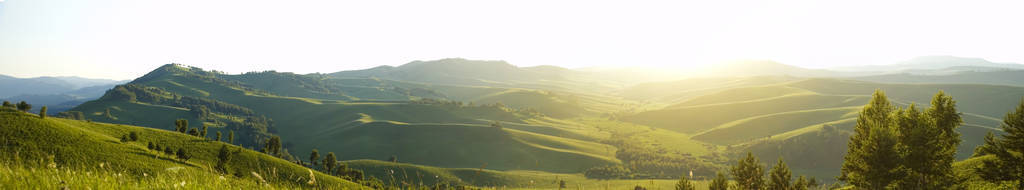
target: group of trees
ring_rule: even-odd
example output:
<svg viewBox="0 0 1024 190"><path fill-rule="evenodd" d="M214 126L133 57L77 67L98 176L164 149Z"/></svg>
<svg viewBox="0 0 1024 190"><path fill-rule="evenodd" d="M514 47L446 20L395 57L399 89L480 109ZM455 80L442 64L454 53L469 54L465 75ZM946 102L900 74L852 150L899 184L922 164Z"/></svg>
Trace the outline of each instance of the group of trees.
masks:
<svg viewBox="0 0 1024 190"><path fill-rule="evenodd" d="M712 176L718 168L715 164L701 160L690 155L675 153L630 140L626 137L619 137L612 140L608 140L603 142L617 148L615 155L620 161L622 159L623 165L603 166L591 168L584 171L584 175L589 178L604 179L647 179L651 178L670 179L686 173L691 172L699 176Z"/></svg>
<svg viewBox="0 0 1024 190"><path fill-rule="evenodd" d="M32 105L24 101L22 101L16 104L12 104L11 102L7 101L3 101L2 106L0 110L15 110L24 112L28 112L32 109ZM39 117L41 118L45 118L46 116L47 107L43 106L40 110Z"/></svg>
<svg viewBox="0 0 1024 190"><path fill-rule="evenodd" d="M198 137L207 138L208 130L208 126L204 125L200 128L189 128L189 124L188 120L184 119L179 119L175 121L175 127L176 125L175 131L188 134L194 136ZM233 144L235 136L233 130L228 133L227 142ZM216 137L214 140L218 141L222 141L222 133L219 131L216 132Z"/></svg>
<svg viewBox="0 0 1024 190"><path fill-rule="evenodd" d="M130 142L137 141L139 140L139 136L137 132L133 131L128 134L126 134L122 136L120 141L123 142Z"/></svg>
<svg viewBox="0 0 1024 190"><path fill-rule="evenodd" d="M192 156L187 152L186 152L184 148L178 148L176 152L175 153L174 149L168 146L162 147L158 144L152 143L154 142L149 142L147 146L148 149L151 150L159 152L163 152L165 154L169 156L174 156L181 161L184 162L188 161Z"/></svg>
<svg viewBox="0 0 1024 190"><path fill-rule="evenodd" d="M802 175L794 180L792 174L787 165L780 156L775 166L769 170L767 179L765 179L764 169L759 160L753 154L748 152L747 156L739 160L737 164L730 169L730 173L735 181L737 182L736 186L740 189L757 189L780 190L803 190L811 188L817 188L820 184L814 177L808 178ZM723 189L727 186L725 183L724 175L718 174L711 186Z"/></svg>
<svg viewBox="0 0 1024 190"><path fill-rule="evenodd" d="M952 98L941 91L933 97L930 108L921 112L914 103L905 108L892 105L883 92L879 90L873 94L872 100L861 111L848 145L848 149L839 179L859 188L874 189L894 188L899 189L944 189L957 184L952 168L956 148L960 142L959 133L955 131L963 122Z"/></svg>
<svg viewBox="0 0 1024 190"><path fill-rule="evenodd" d="M731 189L752 190L766 189L767 190L803 190L815 188L819 187L819 182L814 178L808 178L800 176L794 180L791 172L781 157L776 164L772 167L766 179L764 169L759 160L753 154L748 152L746 157L739 159L735 165L728 172L736 183ZM730 189L727 177L719 171L708 187L712 190L725 190ZM675 190L691 190L696 189L690 179L685 175L681 175L680 179L675 186Z"/></svg>
<svg viewBox="0 0 1024 190"><path fill-rule="evenodd" d="M985 139L985 144L978 147L975 151L975 156L981 156L992 155L995 159L984 160L981 168L979 168L975 171L984 179L993 182L1016 182L1016 189L1024 189L1024 101L1023 99L1014 112L1009 113L1005 116L1001 127L1006 134L996 137L993 133L988 133Z"/></svg>
<svg viewBox="0 0 1024 190"><path fill-rule="evenodd" d="M364 180L363 175L363 171L350 168L346 167L348 166L342 162L338 161L337 157L334 152L328 152L325 157L321 160L319 150L313 149L310 154L309 158L310 162L309 167L317 170L322 171L330 175L341 177L345 179L353 181L357 181Z"/></svg>

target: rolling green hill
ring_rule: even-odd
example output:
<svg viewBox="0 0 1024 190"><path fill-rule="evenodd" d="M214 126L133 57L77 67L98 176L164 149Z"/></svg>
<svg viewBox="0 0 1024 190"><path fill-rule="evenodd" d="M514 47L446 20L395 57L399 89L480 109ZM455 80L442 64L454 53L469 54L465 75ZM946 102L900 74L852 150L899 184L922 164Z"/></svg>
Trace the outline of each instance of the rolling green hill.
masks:
<svg viewBox="0 0 1024 190"><path fill-rule="evenodd" d="M126 187L147 188L170 188L179 182L194 187L198 184L208 187L240 187L261 188L261 183L283 188L308 188L359 189L360 185L335 177L316 172L291 162L221 142L196 137L170 131L140 127L54 118L41 119L37 116L13 111L1 111L0 116L0 139L3 143L1 157L4 161L4 166L17 175L0 177L4 182L4 188L13 187L69 186L73 188L91 187L96 188L122 188ZM217 152L224 145L237 152L232 155L228 167L229 175L220 174L213 167L218 162ZM146 148L150 142L165 147L184 150L192 157L186 161ZM35 170L62 171L52 174L58 178L33 177ZM138 134L138 140L123 142L118 139L133 132ZM44 180L26 184L21 181L5 181L18 179L29 179ZM315 176L316 182L309 184L311 174ZM36 169L20 168L28 166Z"/></svg>
<svg viewBox="0 0 1024 190"><path fill-rule="evenodd" d="M770 85L735 88L695 98L669 106L663 109L639 113L625 117L623 120L677 131L696 134L695 139L702 139L717 143L732 144L742 143L746 140L751 140L794 131L810 132L814 130L799 130L803 128L856 117L856 111L868 101L865 95L877 89L883 90L896 102L903 105L914 103L927 106L933 94L941 90L952 96L957 101L958 109L964 113L965 127L961 128L961 133L972 134L994 131L998 124L999 118L1013 107L1005 102L1014 102L1024 95L1024 88L1007 86L964 84L889 84L833 79L807 79L798 81ZM970 149L979 143L971 136L960 148L960 158L970 155Z"/></svg>
<svg viewBox="0 0 1024 190"><path fill-rule="evenodd" d="M393 156L401 158L403 162L448 167L478 167L486 163L491 168L500 170L527 169L557 172L578 172L594 166L618 163L607 145L593 142L559 129L529 122L548 120L545 116L533 114L525 108L516 109L496 104L467 105L460 102L426 99L411 101L386 101L326 99L282 95L276 90L262 89L272 84L249 84L256 79L233 80L242 76L225 76L195 68L167 65L129 84L108 92L105 98L85 103L73 110L85 113L86 117L95 121L132 124L170 130L175 119L184 117L196 125L207 124L212 132L244 131L243 146L254 147L271 135L280 135L285 142L285 148L295 155L303 155L315 148L323 152L338 152L340 159L374 159L383 160ZM513 96L544 99L553 96L539 91L524 91ZM148 90L134 90L135 100L115 90L132 86ZM198 105L180 103L193 100L210 100L202 104L211 109L205 116ZM498 102L503 99L516 99L498 94L489 94L482 100ZM498 129L486 125L494 121L507 122L508 128ZM252 111L240 113L214 109L216 107L226 107ZM570 103L561 99L549 99L554 106ZM282 78L280 83L298 83L293 80ZM543 109L568 110L564 106ZM319 82L305 81L301 83L315 84ZM299 92L304 89L286 89ZM533 99L520 100L529 103ZM361 80L364 84L373 82ZM304 93L291 95L311 95Z"/></svg>
<svg viewBox="0 0 1024 190"><path fill-rule="evenodd" d="M344 162L350 167L366 171L367 176L373 176L387 182L392 181L397 183L402 182L431 185L438 183L445 184L463 184L481 187L489 187L519 189L558 189L560 180L564 180L568 187L579 187L583 189L626 189L641 186L650 189L671 189L677 181L672 179L666 180L606 180L588 179L579 174L564 174L522 170L508 171L500 171L476 168L443 168L370 160L353 160ZM694 182L698 189L705 189L709 181L695 181Z"/></svg>
<svg viewBox="0 0 1024 190"><path fill-rule="evenodd" d="M1024 88L1017 87L975 84L892 84L834 79L806 79L773 84L723 89L713 93L688 99L657 110L642 112L621 117L625 121L691 134L692 140L728 146L731 153L736 154L752 151L767 163L775 162L772 158L785 157L795 171L823 178L837 175L845 153L850 128L854 125L857 114L863 105L868 102L867 95L877 89L883 90L897 104L905 106L912 103L927 107L932 96L941 90L953 97L966 124L956 130L961 133L963 143L958 147L957 158L966 159L971 155L975 147L983 142L982 137L989 132L1001 133L998 128L1002 115L1014 107L1006 102L1017 102L1024 94Z"/></svg>

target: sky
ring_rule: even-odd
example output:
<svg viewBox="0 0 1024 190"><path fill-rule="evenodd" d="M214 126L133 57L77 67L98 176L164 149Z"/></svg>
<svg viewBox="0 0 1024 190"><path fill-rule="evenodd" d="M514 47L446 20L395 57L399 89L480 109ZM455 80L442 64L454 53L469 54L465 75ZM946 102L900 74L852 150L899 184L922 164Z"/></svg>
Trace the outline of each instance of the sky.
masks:
<svg viewBox="0 0 1024 190"><path fill-rule="evenodd" d="M413 61L456 57L486 60L504 60L519 66L552 65L570 68L638 66L684 68L740 59L766 59L803 67L820 68L873 64L891 64L918 56L947 55L984 58L991 61L1024 63L1023 1L938 1L934 0L882 1L783 0L775 1L662 1L540 0L492 1L486 0L442 1L324 1L302 0L276 1L250 0L0 0L0 74L22 77L49 76L76 76L124 80L138 77L161 65L173 62L232 73L268 70L301 73L326 73L385 65L399 65Z"/></svg>

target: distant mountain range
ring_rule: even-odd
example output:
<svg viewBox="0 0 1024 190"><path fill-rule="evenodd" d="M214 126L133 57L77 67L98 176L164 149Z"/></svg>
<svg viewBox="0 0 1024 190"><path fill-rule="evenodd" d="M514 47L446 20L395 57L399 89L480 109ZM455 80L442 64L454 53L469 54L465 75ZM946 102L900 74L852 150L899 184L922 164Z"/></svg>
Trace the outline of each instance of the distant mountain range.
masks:
<svg viewBox="0 0 1024 190"><path fill-rule="evenodd" d="M18 78L4 75L0 75L0 94L0 100L15 102L25 101L35 105L33 110L37 110L42 106L47 106L51 112L57 112L69 109L83 102L100 97L107 90L111 88L115 85L127 82L128 81L118 81L107 79L95 79L79 77L50 77Z"/></svg>
<svg viewBox="0 0 1024 190"><path fill-rule="evenodd" d="M924 70L943 70L951 68L958 70L991 70L1006 69L1019 70L1024 69L1024 64L1010 63L996 63L980 58L970 58L950 56L922 56L898 63L889 65L871 65L847 67L841 67L831 68L832 70L850 72L879 72L890 73L913 72L918 72Z"/></svg>

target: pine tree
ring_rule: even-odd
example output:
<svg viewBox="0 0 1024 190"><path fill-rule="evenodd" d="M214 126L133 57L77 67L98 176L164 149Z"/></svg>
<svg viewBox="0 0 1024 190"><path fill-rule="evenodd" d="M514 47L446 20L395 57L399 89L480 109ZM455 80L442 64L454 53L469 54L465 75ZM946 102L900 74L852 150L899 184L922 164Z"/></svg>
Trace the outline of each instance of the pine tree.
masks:
<svg viewBox="0 0 1024 190"><path fill-rule="evenodd" d="M320 155L317 149L313 149L311 152L310 157L311 166L312 168L316 168L317 163L319 160Z"/></svg>
<svg viewBox="0 0 1024 190"><path fill-rule="evenodd" d="M1005 134L1000 138L996 138L996 142L987 146L992 146L993 152L995 159L983 161L982 167L976 170L983 179L994 182L1016 182L1016 189L1024 189L1024 158L1024 129L1024 98L1015 110L1009 113L1005 116L1001 126Z"/></svg>
<svg viewBox="0 0 1024 190"><path fill-rule="evenodd" d="M795 190L806 190L810 187L809 183L805 177L806 176L800 176L798 177L790 189Z"/></svg>
<svg viewBox="0 0 1024 190"><path fill-rule="evenodd" d="M695 188L691 181L684 175L681 175L679 180L675 185L675 190L695 190Z"/></svg>
<svg viewBox="0 0 1024 190"><path fill-rule="evenodd" d="M964 123L959 112L956 108L956 101L942 91L939 91L933 98L931 102L931 107L924 112L928 119L927 120L931 125L927 138L932 139L933 143L923 147L931 150L925 152L929 156L924 156L922 162L926 163L915 171L924 174L923 183L925 189L934 189L947 188L957 184L957 181L952 167L958 147L961 142L960 134L955 130ZM911 163L917 163L913 160L905 160L905 165L911 166Z"/></svg>
<svg viewBox="0 0 1024 190"><path fill-rule="evenodd" d="M721 173L723 172L717 172L716 176L713 180L709 186L709 190L728 190L728 179Z"/></svg>
<svg viewBox="0 0 1024 190"><path fill-rule="evenodd" d="M188 130L188 120L184 119L179 119L175 121L176 128L176 132L177 131L181 133L186 133Z"/></svg>
<svg viewBox="0 0 1024 190"><path fill-rule="evenodd" d="M777 164L770 170L769 175L769 180L766 189L769 190L788 190L791 186L792 176L791 172L786 165L782 158L779 158Z"/></svg>
<svg viewBox="0 0 1024 190"><path fill-rule="evenodd" d="M326 172L326 173L330 173L333 168L336 167L337 161L337 159L334 153L333 152L329 152L326 156L324 160L323 159L323 164L322 164Z"/></svg>
<svg viewBox="0 0 1024 190"><path fill-rule="evenodd" d="M229 131L228 139L229 143L229 144L233 144L234 139L235 135L234 131L232 130L233 131Z"/></svg>
<svg viewBox="0 0 1024 190"><path fill-rule="evenodd" d="M282 156L281 151L282 146L280 137L278 136L272 136L267 142L265 146L266 152L265 150L266 153L277 157L281 157Z"/></svg>
<svg viewBox="0 0 1024 190"><path fill-rule="evenodd" d="M898 178L895 171L900 162L896 149L898 142L891 125L895 123L892 119L894 108L881 90L876 90L870 102L861 110L854 128L854 132L848 143L848 153L846 154L839 179L847 182L855 187L871 189L882 189L888 186L894 179Z"/></svg>
<svg viewBox="0 0 1024 190"><path fill-rule="evenodd" d="M952 185L953 178L951 166L956 147L951 148L945 147L949 144L943 138L945 132L933 123L941 118L930 118L930 114L920 112L914 103L907 108L898 110L895 117L897 133L897 139L899 139L898 150L901 162L898 169L905 176L896 182L896 189L940 189ZM949 163L944 161L947 155ZM954 151L947 153L948 149Z"/></svg>
<svg viewBox="0 0 1024 190"><path fill-rule="evenodd" d="M39 113L39 117L43 119L45 119L46 118L47 106L42 106Z"/></svg>
<svg viewBox="0 0 1024 190"><path fill-rule="evenodd" d="M218 152L217 156L218 160L215 166L215 169L225 174L230 173L228 167L228 163L230 162L232 153L230 151L227 146L228 145L222 145L222 146Z"/></svg>
<svg viewBox="0 0 1024 190"><path fill-rule="evenodd" d="M200 136L205 139L207 138L208 126L207 127L204 123L202 126L202 128L200 132Z"/></svg>
<svg viewBox="0 0 1024 190"><path fill-rule="evenodd" d="M219 131L217 131L215 135L216 135L216 141L221 141L222 139L222 133Z"/></svg>
<svg viewBox="0 0 1024 190"><path fill-rule="evenodd" d="M749 151L746 157L738 161L737 165L733 166L730 171L731 174L736 182L739 189L747 190L756 189L761 189L764 185L764 174L763 167L758 159Z"/></svg>
<svg viewBox="0 0 1024 190"><path fill-rule="evenodd" d="M976 157L993 154L997 151L999 140L991 131L989 131L984 138L984 142L983 144L976 147L972 157Z"/></svg>

